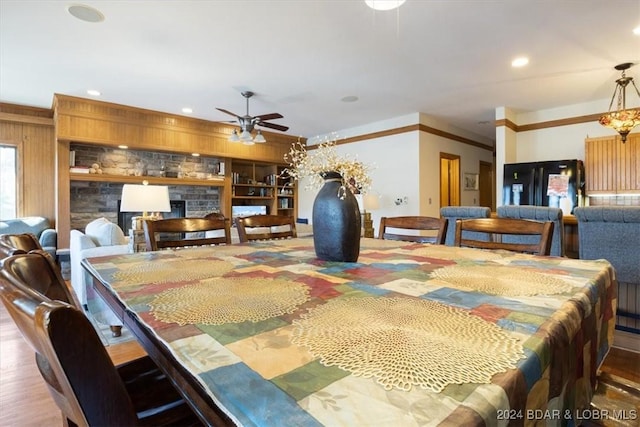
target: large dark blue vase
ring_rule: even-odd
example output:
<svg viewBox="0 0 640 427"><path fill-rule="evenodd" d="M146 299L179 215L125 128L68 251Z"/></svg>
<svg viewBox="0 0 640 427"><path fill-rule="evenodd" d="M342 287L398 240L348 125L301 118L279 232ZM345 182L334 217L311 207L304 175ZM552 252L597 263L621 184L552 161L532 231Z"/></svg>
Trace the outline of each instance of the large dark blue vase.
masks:
<svg viewBox="0 0 640 427"><path fill-rule="evenodd" d="M312 216L313 226L313 235L315 251L318 258L327 261L356 262L359 256L361 227L361 218L358 204L356 199L350 190L346 188L345 197L341 199L339 191L342 184L341 174L335 172L326 172L322 174L325 182L316 197L313 206Z"/></svg>

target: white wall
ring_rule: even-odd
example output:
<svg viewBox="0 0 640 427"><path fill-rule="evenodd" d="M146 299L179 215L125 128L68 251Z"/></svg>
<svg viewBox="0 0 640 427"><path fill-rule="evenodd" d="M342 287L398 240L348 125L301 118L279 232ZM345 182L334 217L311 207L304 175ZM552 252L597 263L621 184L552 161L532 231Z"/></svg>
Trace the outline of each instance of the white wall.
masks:
<svg viewBox="0 0 640 427"><path fill-rule="evenodd" d="M516 162L523 162L570 159L577 159L584 160L584 142L586 138L604 136L615 135L615 131L601 125L596 121L591 122L522 132L517 132L516 157ZM601 113L608 105L608 100L567 106L534 112L516 114L517 125L536 123L577 117Z"/></svg>
<svg viewBox="0 0 640 427"><path fill-rule="evenodd" d="M585 139L592 137L608 136L617 134L612 129L604 127L594 120L590 122L562 126L550 127L522 132L505 131L504 127L497 128L496 133L496 184L497 206L502 205L501 191L502 185L503 168L505 163L513 163L554 160L576 159L585 160ZM496 108L496 119L507 117L517 125L535 124L556 120L568 119L602 113L608 107L610 100L602 100L593 102L565 106L557 108L516 114L504 107ZM509 143L513 138L516 143ZM585 174L590 173L586 169Z"/></svg>
<svg viewBox="0 0 640 427"><path fill-rule="evenodd" d="M492 163L492 155L491 151L455 141L425 132L413 131L340 145L335 148L337 152L362 161L372 166L372 193L380 197L380 208L371 212L376 234L381 216L393 216L416 215L439 216L439 189L440 151L460 155L461 159L461 172L478 172L480 160ZM437 122L423 114L416 113L341 131L328 136L321 136L308 142L313 145L327 137L340 139L373 133L419 123L490 145L490 141L484 141L479 137ZM306 183L302 181L299 185L298 210L299 217L311 219L313 202L319 189L305 190ZM462 204L477 204L479 191L462 191ZM404 200L400 205L395 204L396 199Z"/></svg>
<svg viewBox="0 0 640 427"><path fill-rule="evenodd" d="M370 193L379 196L380 209L372 212L372 216L376 230L379 223L379 218L385 215L392 216L417 214L419 210L419 164L417 131L362 141L336 146L336 152L355 158L372 166L371 174L372 184ZM298 217L307 218L311 221L313 202L319 189L305 190L306 182L302 181L299 185L298 204ZM409 203L398 206L394 203L395 198L404 198L405 196Z"/></svg>

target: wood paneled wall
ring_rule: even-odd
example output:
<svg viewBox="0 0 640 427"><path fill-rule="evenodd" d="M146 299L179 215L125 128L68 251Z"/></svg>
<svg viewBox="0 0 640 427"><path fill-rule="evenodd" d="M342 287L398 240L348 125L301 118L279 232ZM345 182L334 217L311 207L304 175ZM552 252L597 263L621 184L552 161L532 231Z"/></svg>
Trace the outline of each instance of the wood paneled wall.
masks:
<svg viewBox="0 0 640 427"><path fill-rule="evenodd" d="M55 160L54 126L52 110L20 106L10 104L0 103L0 142L18 147L18 216L43 216L47 218L54 224L56 211L55 192Z"/></svg>
<svg viewBox="0 0 640 427"><path fill-rule="evenodd" d="M133 149L190 154L196 152L206 156L278 163L283 163L283 158L298 137L263 131L268 143L249 146L228 142L229 135L237 126L126 106L87 99L55 94L53 101L53 109L46 109L0 103L0 142L18 147L18 153L20 197L19 216L40 215L49 218L59 232L59 247L68 247L70 227L69 180L69 143L76 142L116 147L123 144Z"/></svg>
<svg viewBox="0 0 640 427"><path fill-rule="evenodd" d="M68 247L70 229L69 176L69 143L74 142L115 147L126 144L130 149L188 154L196 152L204 156L219 157L225 159L242 159L265 162L282 163L284 155L289 152L292 143L299 139L296 137L263 131L267 144L246 145L228 142L228 138L236 125L208 121L116 104L56 94L54 98L56 152L57 156L57 225L60 247ZM223 205L230 203L229 184L225 183L223 199Z"/></svg>
<svg viewBox="0 0 640 427"><path fill-rule="evenodd" d="M298 138L286 135L263 131L267 144L246 145L228 142L228 137L237 126L115 104L55 94L54 101L57 140L115 146L123 144L135 149L181 153L199 153L203 155L279 163L283 163L283 157Z"/></svg>

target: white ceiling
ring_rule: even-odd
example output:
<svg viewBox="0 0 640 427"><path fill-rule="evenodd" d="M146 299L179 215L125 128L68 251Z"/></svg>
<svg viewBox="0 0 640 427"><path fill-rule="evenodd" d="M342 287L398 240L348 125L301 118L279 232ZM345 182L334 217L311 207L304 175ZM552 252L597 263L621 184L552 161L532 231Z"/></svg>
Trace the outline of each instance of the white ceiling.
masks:
<svg viewBox="0 0 640 427"><path fill-rule="evenodd" d="M640 37L631 32L640 25L640 0L408 0L398 11L374 12L362 0L214 1L83 1L104 13L104 23L87 23L70 16L67 1L0 0L0 102L50 108L54 93L85 97L87 88L101 90L100 100L178 114L185 105L194 109L191 116L217 122L234 119L214 108L219 107L244 116L246 107L241 91L255 91L249 107L251 115L279 112L285 118L272 121L290 127L289 134L310 137L416 112L421 112L478 135L495 140L495 108L501 106L530 111L603 99L602 111L606 111L619 73L612 67L623 62L640 63ZM529 66L514 70L509 63L517 55L530 56ZM626 72L640 82L640 65ZM358 96L358 102L341 102L345 96Z"/></svg>

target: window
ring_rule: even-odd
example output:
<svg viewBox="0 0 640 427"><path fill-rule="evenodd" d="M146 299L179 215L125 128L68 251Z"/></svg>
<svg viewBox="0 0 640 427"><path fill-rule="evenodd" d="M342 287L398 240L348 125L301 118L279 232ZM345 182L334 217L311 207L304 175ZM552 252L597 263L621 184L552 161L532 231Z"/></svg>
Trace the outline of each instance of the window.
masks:
<svg viewBox="0 0 640 427"><path fill-rule="evenodd" d="M0 145L0 219L11 219L17 216L17 154L17 148L14 146Z"/></svg>

